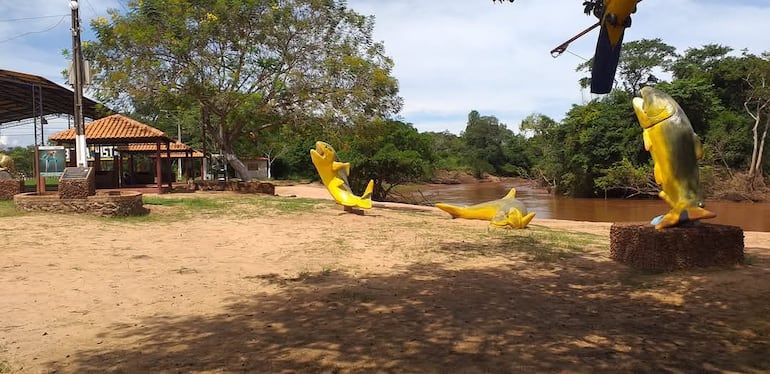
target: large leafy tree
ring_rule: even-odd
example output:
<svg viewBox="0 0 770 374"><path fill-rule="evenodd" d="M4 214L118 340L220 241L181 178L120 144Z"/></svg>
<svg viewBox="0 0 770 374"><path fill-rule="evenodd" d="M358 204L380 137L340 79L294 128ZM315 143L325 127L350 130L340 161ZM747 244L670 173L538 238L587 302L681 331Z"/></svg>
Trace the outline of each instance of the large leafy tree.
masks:
<svg viewBox="0 0 770 374"><path fill-rule="evenodd" d="M620 58L616 80L620 82L623 89L628 93L634 95L643 85L657 82L659 78L654 74L658 71L669 70L677 55L674 47L664 43L660 38L654 39L643 39L624 43ZM576 70L589 72L593 63L593 58L579 65ZM582 88L590 87L590 78L585 77L579 81Z"/></svg>
<svg viewBox="0 0 770 374"><path fill-rule="evenodd" d="M373 200L385 200L394 187L407 183L420 181L428 178L431 172L431 167L434 161L434 155L430 143L430 136L420 133L410 124L393 120L386 120L356 125L350 136L346 136L341 139L341 146L338 152L342 161L347 161L351 163L350 181L355 192L363 191L369 180L374 180Z"/></svg>
<svg viewBox="0 0 770 374"><path fill-rule="evenodd" d="M86 52L97 70L95 84L99 98L124 111L151 112L166 108L200 110L203 128L222 150L231 166L244 178L247 170L235 153L234 144L247 134L281 124L299 126L308 121L320 122L327 126L348 126L355 122L390 115L400 110L401 100L397 95L397 81L391 76L392 60L385 55L383 44L372 41L373 19L362 16L347 8L343 0L142 0L129 3L127 12L110 11L110 19L96 19L91 24L98 39L87 44Z"/></svg>

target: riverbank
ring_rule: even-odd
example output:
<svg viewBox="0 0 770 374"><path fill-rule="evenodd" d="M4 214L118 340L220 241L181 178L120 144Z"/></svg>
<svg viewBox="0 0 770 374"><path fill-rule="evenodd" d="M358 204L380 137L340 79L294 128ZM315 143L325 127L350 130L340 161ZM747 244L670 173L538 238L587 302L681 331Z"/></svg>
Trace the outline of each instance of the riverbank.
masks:
<svg viewBox="0 0 770 374"><path fill-rule="evenodd" d="M147 196L148 217L109 219L75 215L17 214L0 218L4 243L0 248L0 372L40 373L127 372L188 372L211 373L252 372L619 372L767 372L770 327L767 323L767 302L770 295L770 234L746 232L747 263L738 267L657 275L637 273L608 259L608 224L539 219L526 230L494 230L485 221L453 220L434 208L380 202L362 215L345 213L333 203L322 185L276 186L277 197L209 192Z"/></svg>

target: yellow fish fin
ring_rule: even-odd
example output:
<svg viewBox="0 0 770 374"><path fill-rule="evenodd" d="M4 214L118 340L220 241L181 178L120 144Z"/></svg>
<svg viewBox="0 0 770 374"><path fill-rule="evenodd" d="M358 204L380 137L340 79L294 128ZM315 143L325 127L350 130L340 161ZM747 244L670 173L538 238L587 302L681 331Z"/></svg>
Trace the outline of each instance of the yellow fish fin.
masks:
<svg viewBox="0 0 770 374"><path fill-rule="evenodd" d="M688 218L690 221L694 221L704 219L716 218L716 214L710 211L703 208L696 207L686 209Z"/></svg>
<svg viewBox="0 0 770 374"><path fill-rule="evenodd" d="M339 162L335 161L332 166L332 168L334 172L338 172L339 170L344 168L345 170L345 175L349 177L350 169L350 164L346 162L346 163Z"/></svg>
<svg viewBox="0 0 770 374"><path fill-rule="evenodd" d="M696 159L700 160L702 158L703 154L703 150L701 141L699 137L700 136L695 135L694 137L695 143L695 149Z"/></svg>
<svg viewBox="0 0 770 374"><path fill-rule="evenodd" d="M505 199L511 199L515 198L516 194L516 190L515 188L511 188L511 189L505 197L502 198Z"/></svg>
<svg viewBox="0 0 770 374"><path fill-rule="evenodd" d="M650 138L649 132L646 130L644 130L643 133L643 138L644 146L646 151L650 151L650 150L652 146L652 142Z"/></svg>
<svg viewBox="0 0 770 374"><path fill-rule="evenodd" d="M522 217L521 222L521 228L522 228L526 227L529 223L535 216L535 212L532 212L526 215L527 216Z"/></svg>
<svg viewBox="0 0 770 374"><path fill-rule="evenodd" d="M436 203L435 206L440 209L448 213L452 216L453 219L459 217L463 208L447 204L441 203Z"/></svg>

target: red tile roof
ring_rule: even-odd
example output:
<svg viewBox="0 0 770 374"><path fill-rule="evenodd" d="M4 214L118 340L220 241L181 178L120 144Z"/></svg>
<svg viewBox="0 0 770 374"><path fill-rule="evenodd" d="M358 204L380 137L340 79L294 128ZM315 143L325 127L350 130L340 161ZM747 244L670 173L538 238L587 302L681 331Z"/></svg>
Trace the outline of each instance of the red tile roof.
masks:
<svg viewBox="0 0 770 374"><path fill-rule="evenodd" d="M114 145L136 143L172 142L173 140L165 133L155 128L119 114L115 114L104 118L99 119L85 125L85 130L86 142L89 144ZM75 139L75 129L72 128L53 134L48 139L54 142L65 143L74 143Z"/></svg>
<svg viewBox="0 0 770 374"><path fill-rule="evenodd" d="M114 147L118 152L129 153L141 153L154 155L157 151L157 147L156 143L133 143L131 144ZM172 158L182 158L187 157L188 152L186 151L192 152L190 157L195 158L200 158L204 157L203 153L195 150L183 143L177 142L169 144ZM161 155L162 158L167 157L167 148L165 143L162 143L160 147Z"/></svg>

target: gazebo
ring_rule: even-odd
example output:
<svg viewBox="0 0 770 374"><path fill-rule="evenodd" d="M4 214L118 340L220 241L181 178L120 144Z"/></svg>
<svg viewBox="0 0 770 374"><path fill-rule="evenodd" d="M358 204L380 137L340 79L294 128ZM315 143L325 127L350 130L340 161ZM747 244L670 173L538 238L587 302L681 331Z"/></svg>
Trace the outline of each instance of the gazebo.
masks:
<svg viewBox="0 0 770 374"><path fill-rule="evenodd" d="M162 193L162 161L161 152L165 151L167 160L170 160L171 151L169 144L174 141L166 133L148 125L119 114L115 114L94 121L85 125L86 144L97 146L128 146L135 143L148 144L154 147L155 155L155 171L158 193ZM97 184L101 180L111 180L118 186L122 172L122 163L119 157L113 158L114 166L112 171L100 171L101 163L98 152L94 156L94 165L97 177ZM71 128L51 135L48 139L58 145L66 144L74 146L75 141L75 129ZM74 157L70 157L70 163L74 162Z"/></svg>
<svg viewBox="0 0 770 374"><path fill-rule="evenodd" d="M205 158L204 154L181 142L169 143L167 148L165 144L161 144L161 150L160 157L163 159L175 159L184 164L184 173L188 179L194 179L193 174L194 174L192 160L199 160ZM134 158L135 155L148 155L151 157L157 157L156 144L146 143L135 143L133 144L123 145L113 148L120 153L120 158L127 154L129 158L129 168L128 173L130 181L135 181ZM202 179L205 172L203 163L201 161L200 166L200 173Z"/></svg>

